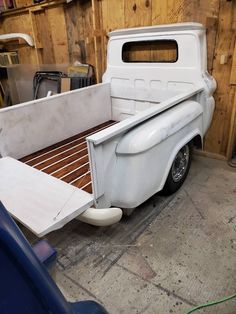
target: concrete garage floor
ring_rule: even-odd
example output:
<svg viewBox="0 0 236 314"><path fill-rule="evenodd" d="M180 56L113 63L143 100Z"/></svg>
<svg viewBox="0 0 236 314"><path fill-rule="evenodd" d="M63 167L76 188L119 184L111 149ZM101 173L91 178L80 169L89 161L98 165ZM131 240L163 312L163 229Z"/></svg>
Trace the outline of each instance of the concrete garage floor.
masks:
<svg viewBox="0 0 236 314"><path fill-rule="evenodd" d="M232 229L236 219L236 173L233 168L228 167L225 162L195 156L189 176L181 190L173 196L167 198L156 195L141 206L129 218L123 218L119 224L105 228L96 228L74 220L62 229L52 233L47 237L50 242L58 251L57 276L57 282L63 292L69 300L88 299L95 299L104 305L111 314L122 313L161 313L184 313L194 305L226 296L236 292L236 232ZM201 313L236 314L236 299L198 312Z"/></svg>

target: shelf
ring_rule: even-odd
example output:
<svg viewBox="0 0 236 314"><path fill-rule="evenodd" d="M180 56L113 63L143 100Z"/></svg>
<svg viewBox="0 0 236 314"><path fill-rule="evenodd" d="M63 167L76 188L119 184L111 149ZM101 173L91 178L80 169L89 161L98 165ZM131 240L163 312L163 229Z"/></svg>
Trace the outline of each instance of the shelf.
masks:
<svg viewBox="0 0 236 314"><path fill-rule="evenodd" d="M24 13L28 13L30 11L36 11L43 10L48 7L57 6L68 2L65 0L56 0L58 1L52 0L48 0L50 1L44 1L38 4L32 4L25 7L21 7L10 9L5 10L0 13L0 18L2 17L6 17L12 15L16 15Z"/></svg>

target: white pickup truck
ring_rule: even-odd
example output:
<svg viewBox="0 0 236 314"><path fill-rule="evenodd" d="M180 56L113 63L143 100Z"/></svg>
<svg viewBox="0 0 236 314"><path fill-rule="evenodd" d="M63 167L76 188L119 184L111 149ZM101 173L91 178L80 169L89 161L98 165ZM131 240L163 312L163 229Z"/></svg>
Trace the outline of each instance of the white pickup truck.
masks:
<svg viewBox="0 0 236 314"><path fill-rule="evenodd" d="M187 175L191 161L192 146L203 147L203 137L211 122L215 104L212 95L216 88L216 81L207 73L207 57L205 29L199 23L182 23L178 24L116 30L109 34L107 68L101 84L25 103L0 110L0 199L14 217L34 232L39 237L61 227L74 218L99 226L112 224L120 220L124 209L133 209L162 189L167 193L173 193L181 186Z"/></svg>

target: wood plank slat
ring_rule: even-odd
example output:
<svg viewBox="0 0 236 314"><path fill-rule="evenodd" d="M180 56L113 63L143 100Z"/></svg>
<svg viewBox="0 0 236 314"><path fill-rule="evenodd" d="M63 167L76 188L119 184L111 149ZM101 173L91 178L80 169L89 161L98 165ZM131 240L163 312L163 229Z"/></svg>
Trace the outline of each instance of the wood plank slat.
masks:
<svg viewBox="0 0 236 314"><path fill-rule="evenodd" d="M85 173L82 177L73 182L72 185L76 186L78 188L82 188L88 184L90 181L91 183L91 174L89 173Z"/></svg>
<svg viewBox="0 0 236 314"><path fill-rule="evenodd" d="M81 157L87 154L87 144L86 142L84 143L78 147L74 147L67 151L65 151L47 160L43 161L36 165L30 165L39 170L42 170L47 167L62 160L64 160L64 158L70 157L70 156L79 152L81 152L82 156Z"/></svg>
<svg viewBox="0 0 236 314"><path fill-rule="evenodd" d="M72 183L76 180L80 180L77 178L79 178L85 174L90 171L90 167L89 164L86 164L82 166L78 169L68 175L63 178L63 181L68 183Z"/></svg>
<svg viewBox="0 0 236 314"><path fill-rule="evenodd" d="M61 153L69 149L75 147L73 146L79 145L86 142L84 138L81 139L77 139L73 141L68 143L68 144L63 145L44 154L26 162L28 165L33 166L39 163L55 156L56 155Z"/></svg>
<svg viewBox="0 0 236 314"><path fill-rule="evenodd" d="M78 134L54 144L50 146L33 153L24 157L20 159L20 161L25 163L34 158L38 157L43 154L48 152L54 149L60 148L60 147L80 138L81 137L87 138L86 137L87 135L93 132L96 133L100 129L108 127L114 123L116 122L112 120L108 120L110 121L105 122Z"/></svg>
<svg viewBox="0 0 236 314"><path fill-rule="evenodd" d="M51 174L55 177L60 178L62 179L65 175L66 175L77 169L84 164L88 163L89 161L88 155L87 155L83 157L69 164L68 164L62 168L52 173L48 173Z"/></svg>
<svg viewBox="0 0 236 314"><path fill-rule="evenodd" d="M115 121L111 120L83 132L32 154L19 159L24 163L55 177L65 182L80 188L89 193L92 193L92 186L90 169L86 139L87 136L98 132L116 123Z"/></svg>
<svg viewBox="0 0 236 314"><path fill-rule="evenodd" d="M92 194L92 183L89 184L83 188L83 190L91 194Z"/></svg>

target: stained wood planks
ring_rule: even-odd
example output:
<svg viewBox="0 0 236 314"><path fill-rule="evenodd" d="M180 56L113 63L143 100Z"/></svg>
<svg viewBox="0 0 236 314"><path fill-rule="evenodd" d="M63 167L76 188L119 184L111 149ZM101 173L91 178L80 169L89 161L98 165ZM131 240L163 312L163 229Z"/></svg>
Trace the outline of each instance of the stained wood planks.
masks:
<svg viewBox="0 0 236 314"><path fill-rule="evenodd" d="M219 12L217 36L215 44L215 48L212 74L215 78L218 84L215 96L216 104L216 108L211 126L207 134L205 142L205 150L222 155L226 155L229 150L228 146L230 145L230 123L233 110L234 102L235 86L230 86L230 80L232 64L232 58L236 36L235 22L236 20L236 5L235 1L227 1L219 0L220 5ZM221 56L225 56L227 60L224 64L221 63Z"/></svg>
<svg viewBox="0 0 236 314"><path fill-rule="evenodd" d="M235 85L236 85L236 41L235 43L233 55L233 56L232 60L233 58L231 72L230 80L230 84Z"/></svg>
<svg viewBox="0 0 236 314"><path fill-rule="evenodd" d="M111 120L97 126L53 145L20 159L20 161L36 169L40 170L65 182L73 185L89 193L92 193L92 188L91 177L86 137L110 126L117 122Z"/></svg>

